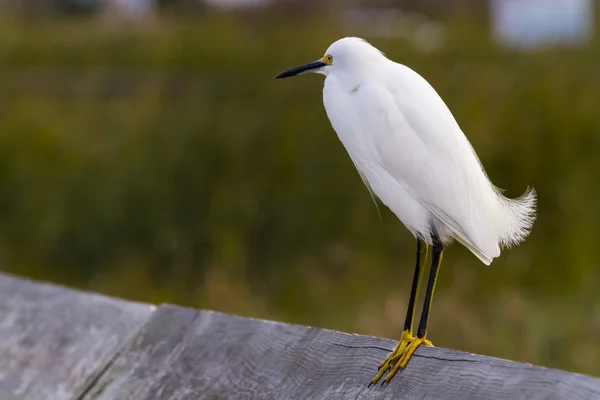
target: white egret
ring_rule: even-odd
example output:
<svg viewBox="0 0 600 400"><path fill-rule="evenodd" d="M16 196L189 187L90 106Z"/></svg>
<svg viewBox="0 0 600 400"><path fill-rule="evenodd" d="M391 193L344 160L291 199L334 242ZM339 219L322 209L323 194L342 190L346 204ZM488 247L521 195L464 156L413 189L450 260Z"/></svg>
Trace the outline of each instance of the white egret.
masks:
<svg viewBox="0 0 600 400"><path fill-rule="evenodd" d="M518 199L507 199L490 181L474 150L442 99L424 78L406 66L391 61L381 52L363 39L348 37L334 42L320 59L280 74L278 79L310 72L326 75L323 93L323 101L329 120L369 190L391 209L417 240L417 259L402 337L395 349L380 365L380 371L371 383L376 383L386 371L390 371L384 382L389 381L399 369L404 369L415 351L421 345L432 346L426 336L432 298L444 248L455 239L466 247L487 266L500 254L501 248L518 244L526 238L535 219L536 197L534 189L529 189ZM413 336L414 311L424 264L427 258L427 246L432 246L432 260L422 313L416 336Z"/></svg>

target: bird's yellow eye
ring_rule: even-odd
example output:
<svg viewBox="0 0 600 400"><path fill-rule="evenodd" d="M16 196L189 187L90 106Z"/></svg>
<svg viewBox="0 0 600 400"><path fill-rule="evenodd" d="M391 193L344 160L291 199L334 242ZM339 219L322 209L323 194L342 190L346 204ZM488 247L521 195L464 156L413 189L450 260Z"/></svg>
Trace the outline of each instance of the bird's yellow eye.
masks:
<svg viewBox="0 0 600 400"><path fill-rule="evenodd" d="M322 61L328 65L330 66L332 65L333 57L330 55L326 55L320 60Z"/></svg>

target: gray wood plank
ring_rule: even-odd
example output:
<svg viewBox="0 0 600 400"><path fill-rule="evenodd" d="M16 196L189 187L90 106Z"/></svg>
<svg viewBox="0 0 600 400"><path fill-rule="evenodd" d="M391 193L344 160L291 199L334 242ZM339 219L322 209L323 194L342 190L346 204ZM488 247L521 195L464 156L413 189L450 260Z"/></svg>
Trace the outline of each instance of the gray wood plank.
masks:
<svg viewBox="0 0 600 400"><path fill-rule="evenodd" d="M459 399L600 399L600 379L493 358L438 348L419 348L406 370L399 374L386 386L367 387L379 363L395 345L394 341L301 326L229 316L219 313L166 306L161 306L126 349L114 361L111 366L86 396L86 400L143 399L195 400L206 399Z"/></svg>
<svg viewBox="0 0 600 400"><path fill-rule="evenodd" d="M56 400L76 399L82 395L102 371L148 319L155 307L111 298L95 294L81 292L49 284L42 284L0 273L0 399L39 400L49 399Z"/></svg>

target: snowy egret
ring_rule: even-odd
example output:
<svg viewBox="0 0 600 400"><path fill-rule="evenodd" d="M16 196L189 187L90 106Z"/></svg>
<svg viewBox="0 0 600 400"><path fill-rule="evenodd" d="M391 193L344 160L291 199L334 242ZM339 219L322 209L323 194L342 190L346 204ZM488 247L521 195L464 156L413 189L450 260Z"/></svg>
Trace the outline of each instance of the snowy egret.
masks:
<svg viewBox="0 0 600 400"><path fill-rule="evenodd" d="M535 219L536 195L532 188L516 199L507 199L490 181L473 148L442 99L424 78L406 66L391 61L381 52L363 39L348 37L334 42L320 59L282 73L276 78L284 78L311 72L326 75L323 93L323 102L330 121L368 189L390 208L415 237L417 245L416 264L402 337L395 349L380 365L380 370L371 383L375 383L389 370L384 382L389 381L399 369L404 369L419 345L432 346L426 336L432 298L444 248L455 239L466 247L487 266L500 254L501 248L518 244L526 238ZM415 305L429 245L433 254L420 323L415 337L413 331Z"/></svg>

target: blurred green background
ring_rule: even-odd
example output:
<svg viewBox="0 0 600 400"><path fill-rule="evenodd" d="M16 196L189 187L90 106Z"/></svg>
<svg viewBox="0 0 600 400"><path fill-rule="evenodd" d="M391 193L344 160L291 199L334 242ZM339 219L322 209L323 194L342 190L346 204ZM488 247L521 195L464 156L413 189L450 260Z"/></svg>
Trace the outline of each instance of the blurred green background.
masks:
<svg viewBox="0 0 600 400"><path fill-rule="evenodd" d="M525 51L501 47L493 40L484 9L464 7L429 13L431 20L444 24L444 43L434 49L409 39L415 25L407 24L402 35L382 35L365 24L350 23L332 6L289 4L233 11L207 6L170 6L136 21L103 14L54 11L37 14L13 9L2 14L0 26L0 268L8 272L144 302L177 304L397 339L400 335L413 271L414 239L383 204L378 211L328 121L322 105L322 77L306 76L278 82L272 78L283 70L320 57L331 42L345 35L362 35L392 58L418 71L439 91L475 148L493 182L513 198L532 185L539 194L539 215L530 237L523 245L504 252L488 269L459 244L451 247L444 257L433 306L429 337L436 345L600 376L600 245L600 157L600 47L596 37L581 46L554 46Z"/></svg>

